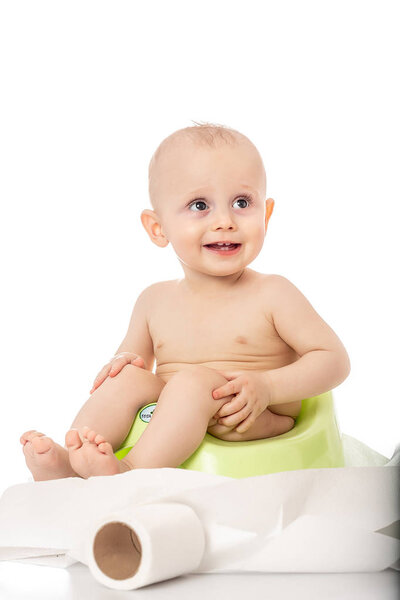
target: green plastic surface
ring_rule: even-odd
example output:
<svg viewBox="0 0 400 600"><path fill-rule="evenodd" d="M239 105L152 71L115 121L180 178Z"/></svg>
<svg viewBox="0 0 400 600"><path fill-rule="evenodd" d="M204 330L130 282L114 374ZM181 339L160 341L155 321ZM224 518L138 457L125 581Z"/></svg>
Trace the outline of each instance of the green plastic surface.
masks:
<svg viewBox="0 0 400 600"><path fill-rule="evenodd" d="M199 447L179 468L183 468L237 478L243 478L277 472L310 468L344 467L344 458L341 437L335 415L332 391L302 401L302 407L293 429L286 433L275 437L258 440L239 442L230 442L221 440L207 433ZM157 403L150 403L139 410L131 429L121 446L114 454L120 459L126 455L138 440L145 429Z"/></svg>

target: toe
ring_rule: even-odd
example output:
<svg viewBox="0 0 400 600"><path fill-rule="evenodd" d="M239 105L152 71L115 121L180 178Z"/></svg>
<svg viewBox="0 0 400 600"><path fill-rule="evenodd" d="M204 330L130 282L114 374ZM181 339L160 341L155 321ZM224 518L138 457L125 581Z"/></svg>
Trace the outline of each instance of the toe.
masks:
<svg viewBox="0 0 400 600"><path fill-rule="evenodd" d="M90 442L94 443L95 441L96 436L98 435L96 431L92 430L88 430L85 434L85 436Z"/></svg>
<svg viewBox="0 0 400 600"><path fill-rule="evenodd" d="M99 434L94 430L90 430L87 428L85 428L85 432L82 434L84 435L86 439L93 443L99 444L106 441L104 437L100 434Z"/></svg>
<svg viewBox="0 0 400 600"><path fill-rule="evenodd" d="M87 438L88 435L90 431L90 428L87 426L83 426L81 430L81 433L82 437Z"/></svg>
<svg viewBox="0 0 400 600"><path fill-rule="evenodd" d="M99 445L100 444L107 441L105 439L101 434L97 434L94 439L95 443Z"/></svg>
<svg viewBox="0 0 400 600"><path fill-rule="evenodd" d="M104 454L109 455L113 455L113 449L110 443L108 442L103 442L98 445L98 449Z"/></svg>
<svg viewBox="0 0 400 600"><path fill-rule="evenodd" d="M31 434L35 432L37 430L27 430L29 431L25 431L22 435L21 438L28 438L26 437L30 435L28 434Z"/></svg>
<svg viewBox="0 0 400 600"><path fill-rule="evenodd" d="M22 434L22 435L20 439L21 444L25 444L27 442L31 442L33 438L37 437L38 436L43 436L45 435L41 432L36 431L38 430L29 430Z"/></svg>
<svg viewBox="0 0 400 600"><path fill-rule="evenodd" d="M71 429L66 433L65 438L65 443L68 449L71 450L77 449L81 447L82 446L82 442L77 429Z"/></svg>
<svg viewBox="0 0 400 600"><path fill-rule="evenodd" d="M39 435L32 438L32 445L36 453L41 454L48 452L53 446L54 448L54 442L49 437L45 436L42 434L43 435Z"/></svg>

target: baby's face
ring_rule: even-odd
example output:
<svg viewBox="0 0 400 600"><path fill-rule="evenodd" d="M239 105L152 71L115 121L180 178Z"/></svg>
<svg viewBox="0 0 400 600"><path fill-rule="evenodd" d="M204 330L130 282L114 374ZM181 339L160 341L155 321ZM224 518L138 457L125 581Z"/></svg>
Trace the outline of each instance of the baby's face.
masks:
<svg viewBox="0 0 400 600"><path fill-rule="evenodd" d="M265 200L266 187L265 172L260 156L251 144L241 141L234 145L220 144L215 148L195 145L188 141L169 149L157 167L155 191L157 199L156 211L164 234L171 243L186 273L188 268L212 275L229 275L240 271L255 259L263 245L268 219L272 211L273 199ZM206 245L221 241L227 241L240 244L239 249L232 253L223 254L209 249Z"/></svg>

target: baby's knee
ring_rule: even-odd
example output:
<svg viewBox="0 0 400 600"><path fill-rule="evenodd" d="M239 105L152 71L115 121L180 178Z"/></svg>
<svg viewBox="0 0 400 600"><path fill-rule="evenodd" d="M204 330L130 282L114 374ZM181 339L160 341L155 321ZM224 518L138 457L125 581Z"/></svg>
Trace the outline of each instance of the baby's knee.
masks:
<svg viewBox="0 0 400 600"><path fill-rule="evenodd" d="M159 394L165 385L164 381L153 373L147 370L131 364L126 364L117 375L116 375L111 379L117 378L124 380L130 385L150 386Z"/></svg>
<svg viewBox="0 0 400 600"><path fill-rule="evenodd" d="M228 380L224 376L213 369L202 365L191 365L186 368L181 370L172 377L167 384L170 388L176 387L176 393L182 393L182 389L186 392L192 401L198 400L206 406L211 415L215 415L224 404L232 399L234 395L232 394L217 400L213 398L212 391L226 384Z"/></svg>
<svg viewBox="0 0 400 600"><path fill-rule="evenodd" d="M214 369L201 365L189 365L175 374L173 378L176 382L185 383L189 386L198 386L204 388L209 388L212 390L223 385L227 382L226 378Z"/></svg>

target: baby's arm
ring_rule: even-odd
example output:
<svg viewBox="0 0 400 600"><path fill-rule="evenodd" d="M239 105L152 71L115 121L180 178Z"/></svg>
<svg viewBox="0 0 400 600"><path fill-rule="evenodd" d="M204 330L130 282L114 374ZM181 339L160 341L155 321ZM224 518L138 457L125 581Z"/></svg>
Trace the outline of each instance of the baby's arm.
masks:
<svg viewBox="0 0 400 600"><path fill-rule="evenodd" d="M277 333L300 357L295 363L279 368L265 371L266 380L272 398L271 405L287 403L318 395L334 388L344 381L350 372L350 362L349 357L342 343L336 334L318 314L306 298L289 280L279 275L274 275L269 281L269 290L272 298L271 315Z"/></svg>
<svg viewBox="0 0 400 600"><path fill-rule="evenodd" d="M148 315L154 296L154 289L157 284L153 284L143 290L137 299L133 309L127 332L124 338L116 352L116 355L122 352L134 352L143 358L146 370L152 371L155 359L154 355L153 344L148 325Z"/></svg>
<svg viewBox="0 0 400 600"><path fill-rule="evenodd" d="M152 371L154 360L153 343L149 331L147 319L148 311L151 301L154 284L143 290L138 297L135 303L126 335L116 352L114 357L100 370L94 381L90 394L101 385L108 376L112 377L118 374L125 365L130 363L147 370Z"/></svg>

